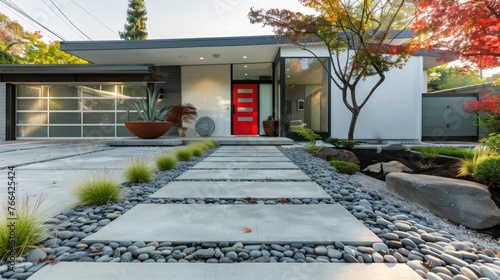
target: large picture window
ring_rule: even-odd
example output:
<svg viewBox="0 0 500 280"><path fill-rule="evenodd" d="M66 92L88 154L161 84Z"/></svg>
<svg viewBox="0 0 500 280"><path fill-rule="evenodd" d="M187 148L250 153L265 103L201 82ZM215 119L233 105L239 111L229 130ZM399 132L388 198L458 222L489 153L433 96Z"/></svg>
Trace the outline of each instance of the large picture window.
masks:
<svg viewBox="0 0 500 280"><path fill-rule="evenodd" d="M328 58L285 58L285 74L281 77L285 79L285 87L284 92L285 106L284 111L286 123L290 125L285 126L287 135L294 126L305 127L309 128L316 132L325 133L329 131L329 82L328 75L322 64L328 65Z"/></svg>

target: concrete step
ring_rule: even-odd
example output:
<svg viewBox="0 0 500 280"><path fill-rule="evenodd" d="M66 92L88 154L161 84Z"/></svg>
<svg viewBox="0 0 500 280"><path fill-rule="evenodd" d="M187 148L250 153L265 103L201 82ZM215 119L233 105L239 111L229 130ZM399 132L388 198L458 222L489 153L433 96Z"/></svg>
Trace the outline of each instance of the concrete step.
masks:
<svg viewBox="0 0 500 280"><path fill-rule="evenodd" d="M208 242L241 242L254 244L271 243L277 243L281 244L296 243L330 244L337 241L353 245L371 245L381 240L343 207L339 204L293 205L288 204L272 205L253 204L249 205L179 204L141 204L134 207L123 215L98 231L84 238L82 242L91 243L113 241L167 241L175 243ZM251 232L244 232L244 227L251 227Z"/></svg>
<svg viewBox="0 0 500 280"><path fill-rule="evenodd" d="M298 166L291 162L211 162L208 161L204 162L200 162L192 167L190 169L299 169Z"/></svg>
<svg viewBox="0 0 500 280"><path fill-rule="evenodd" d="M332 198L319 185L314 182L235 182L221 181L217 182L209 181L175 181L168 184L154 193L149 197L156 198L174 198L178 199L191 198L227 198L232 199L252 197L255 198L279 198L283 197L290 198L314 198L327 199Z"/></svg>
<svg viewBox="0 0 500 280"><path fill-rule="evenodd" d="M185 172L176 178L178 180L215 180L213 179L222 180L264 180L268 179L277 180L312 180L303 171L299 170L264 170L260 169L256 170L225 170L221 169L213 170L196 170L192 169Z"/></svg>
<svg viewBox="0 0 500 280"><path fill-rule="evenodd" d="M189 263L178 264L156 263L85 263L63 262L52 265L48 265L28 279L33 280L106 280L165 279L188 280L198 279L211 280L221 280L234 279L245 280L262 279L285 280L291 279L340 280L418 280L423 279L405 264L354 264L340 263L330 264L310 263L306 264L276 263L249 263L215 264Z"/></svg>

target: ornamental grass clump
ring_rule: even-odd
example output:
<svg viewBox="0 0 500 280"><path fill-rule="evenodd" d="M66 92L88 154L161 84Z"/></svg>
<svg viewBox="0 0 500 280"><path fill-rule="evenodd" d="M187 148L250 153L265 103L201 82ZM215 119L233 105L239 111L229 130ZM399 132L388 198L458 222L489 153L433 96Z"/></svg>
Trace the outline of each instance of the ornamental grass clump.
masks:
<svg viewBox="0 0 500 280"><path fill-rule="evenodd" d="M202 147L198 144L194 143L187 146L187 150L188 148L191 152L193 156L200 157L204 155L204 151Z"/></svg>
<svg viewBox="0 0 500 280"><path fill-rule="evenodd" d="M116 202L121 200L123 196L123 191L117 181L109 176L109 174L105 172L100 173L94 173L90 176L82 181L77 187L75 191L75 194L77 198L76 206L90 206L105 205L112 202Z"/></svg>
<svg viewBox="0 0 500 280"><path fill-rule="evenodd" d="M213 139L211 140L206 140L207 143L210 148L215 148L220 146L220 144L218 140Z"/></svg>
<svg viewBox="0 0 500 280"><path fill-rule="evenodd" d="M339 172L344 174L351 175L356 173L360 171L360 166L354 163L347 162L338 160L333 160L329 162L331 166L337 170Z"/></svg>
<svg viewBox="0 0 500 280"><path fill-rule="evenodd" d="M16 220L8 220L13 217L8 209L8 205L3 205L4 215L0 222L0 260L10 260L10 256L21 257L27 254L30 250L41 247L39 245L43 240L47 230L44 224L45 220L41 216L39 208L44 198L38 198L34 204L30 205L28 196L23 201L21 205L17 205L15 215Z"/></svg>
<svg viewBox="0 0 500 280"><path fill-rule="evenodd" d="M472 151L472 156L465 157L465 158L460 160L458 172L458 176L463 177L471 176L475 176L477 167L481 162L495 155L495 152L486 146L478 145Z"/></svg>
<svg viewBox="0 0 500 280"><path fill-rule="evenodd" d="M137 160L132 160L132 163L125 169L125 173L124 174L127 181L131 183L143 183L151 181L153 177L153 172L148 165L148 163L143 159L135 159Z"/></svg>
<svg viewBox="0 0 500 280"><path fill-rule="evenodd" d="M176 167L177 161L176 157L171 155L159 154L161 155L156 156L155 160L156 164L156 167L161 171L171 170L172 169Z"/></svg>
<svg viewBox="0 0 500 280"><path fill-rule="evenodd" d="M190 150L186 148L182 148L184 149L180 149L176 151L175 152L175 157L180 161L188 161L192 160L193 155L191 151L192 150Z"/></svg>

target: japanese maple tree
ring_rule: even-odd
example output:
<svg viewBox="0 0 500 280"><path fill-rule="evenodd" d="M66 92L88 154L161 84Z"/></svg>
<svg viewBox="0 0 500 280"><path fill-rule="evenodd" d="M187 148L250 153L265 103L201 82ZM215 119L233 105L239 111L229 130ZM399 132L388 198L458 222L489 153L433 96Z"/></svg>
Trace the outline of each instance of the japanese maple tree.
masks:
<svg viewBox="0 0 500 280"><path fill-rule="evenodd" d="M484 97L479 100L475 100L465 104L464 112L471 113L479 114L477 118L478 125L486 129L488 133L500 133L500 95L494 95L488 92L483 92Z"/></svg>
<svg viewBox="0 0 500 280"><path fill-rule="evenodd" d="M357 119L362 109L370 98L384 81L388 71L395 67L402 67L415 49L414 45L409 43L401 45L394 44L393 39L397 37L398 33L390 33L395 29L406 29L412 24L414 12L411 8L415 1L401 0L392 1L382 0L299 0L302 5L315 11L313 14L305 14L284 9L272 9L266 10L252 8L248 14L251 23L272 26L276 35L283 35L304 50L308 51L317 58L317 55L308 47L320 40L328 50L331 65L323 65L334 84L340 89L344 105L352 113L348 133L348 139L353 140ZM358 92L357 87L360 82L367 77L374 77L376 81L368 92Z"/></svg>
<svg viewBox="0 0 500 280"><path fill-rule="evenodd" d="M464 62L468 62L470 66L474 66L481 69L500 67L500 1L496 0L420 0L417 12L417 19L413 25L413 29L420 34L427 49L432 50L440 50L443 56L458 56Z"/></svg>

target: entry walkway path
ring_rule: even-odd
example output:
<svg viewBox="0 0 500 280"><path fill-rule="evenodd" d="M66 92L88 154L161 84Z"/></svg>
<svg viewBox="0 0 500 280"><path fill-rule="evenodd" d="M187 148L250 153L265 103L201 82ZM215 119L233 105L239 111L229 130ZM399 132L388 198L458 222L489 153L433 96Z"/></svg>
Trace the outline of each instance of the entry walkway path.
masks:
<svg viewBox="0 0 500 280"><path fill-rule="evenodd" d="M370 245L382 241L339 204L318 204L298 205L277 203L277 205L257 204L242 205L192 204L139 204L95 233L82 240L87 243L122 241L166 241L175 243L204 242L243 242L247 244L286 244L297 243L332 244L337 241L352 245ZM404 264L304 263L235 263L231 264L175 263L61 263L47 266L35 274L30 279L78 280L83 279L203 279L211 280L238 279L338 279L342 280L359 279L421 279L413 270ZM325 199L330 196L297 167L273 168L272 163L290 162L276 147L248 147L222 147L202 162L153 194L154 198L218 198L222 199L255 197L272 199L293 198ZM265 164L265 169L243 165L250 162Z"/></svg>

